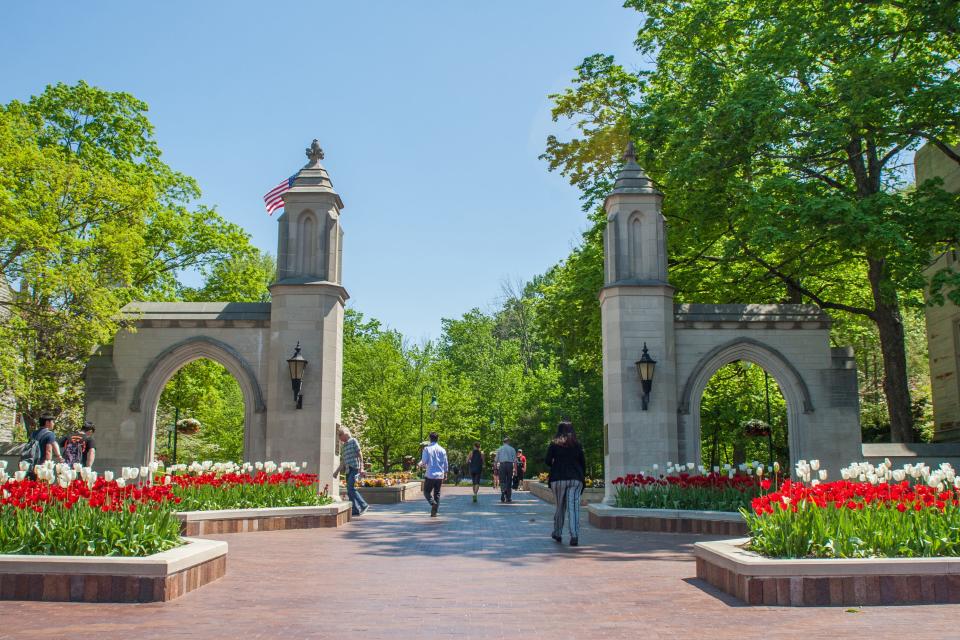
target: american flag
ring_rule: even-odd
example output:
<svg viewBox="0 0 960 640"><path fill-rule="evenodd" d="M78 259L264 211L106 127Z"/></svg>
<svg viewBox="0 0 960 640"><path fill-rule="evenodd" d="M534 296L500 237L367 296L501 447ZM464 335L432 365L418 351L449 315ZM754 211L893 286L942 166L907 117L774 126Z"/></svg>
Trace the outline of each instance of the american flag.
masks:
<svg viewBox="0 0 960 640"><path fill-rule="evenodd" d="M268 215L272 215L275 211L284 207L282 196L286 192L293 186L295 176L291 176L272 189L263 197Z"/></svg>

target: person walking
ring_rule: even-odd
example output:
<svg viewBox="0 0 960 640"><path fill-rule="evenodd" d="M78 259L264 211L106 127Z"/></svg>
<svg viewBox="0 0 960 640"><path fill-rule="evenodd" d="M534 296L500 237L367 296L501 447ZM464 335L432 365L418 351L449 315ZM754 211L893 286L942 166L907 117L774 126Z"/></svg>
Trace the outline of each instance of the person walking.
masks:
<svg viewBox="0 0 960 640"><path fill-rule="evenodd" d="M492 487L495 489L499 488L499 470L497 465L496 456L496 452L490 452L489 459L491 466Z"/></svg>
<svg viewBox="0 0 960 640"><path fill-rule="evenodd" d="M478 495L484 463L484 457L479 442L475 442L472 450L468 458L468 463L472 481L473 493L473 503L478 502Z"/></svg>
<svg viewBox="0 0 960 640"><path fill-rule="evenodd" d="M518 448L517 451L517 459L513 485L513 490L522 490L523 486L522 484L527 464L527 459L523 454L523 450Z"/></svg>
<svg viewBox="0 0 960 640"><path fill-rule="evenodd" d="M516 450L509 444L510 438L504 436L502 446L496 451L496 462L498 467L501 492L501 502L512 503L512 486L514 471L514 466L516 462Z"/></svg>
<svg viewBox="0 0 960 640"><path fill-rule="evenodd" d="M337 474L345 470L347 474L347 494L352 506L352 515L359 516L364 514L370 507L356 489L356 482L358 478L363 476L364 470L362 453L358 442L348 429L338 424L337 429L338 437L341 443L341 449L340 453L341 463Z"/></svg>
<svg viewBox="0 0 960 640"><path fill-rule="evenodd" d="M429 435L430 444L422 450L420 466L425 467L425 476L423 493L431 507L431 517L436 517L439 507L441 486L447 476L448 468L448 461L445 449L438 444L439 435L432 431Z"/></svg>
<svg viewBox="0 0 960 640"><path fill-rule="evenodd" d="M570 546L579 546L579 521L580 501L585 479L585 458L582 446L577 439L572 423L563 421L558 424L557 433L548 447L545 462L549 469L548 485L553 492L555 499L554 527L551 537L561 543L565 519L568 525L570 534Z"/></svg>

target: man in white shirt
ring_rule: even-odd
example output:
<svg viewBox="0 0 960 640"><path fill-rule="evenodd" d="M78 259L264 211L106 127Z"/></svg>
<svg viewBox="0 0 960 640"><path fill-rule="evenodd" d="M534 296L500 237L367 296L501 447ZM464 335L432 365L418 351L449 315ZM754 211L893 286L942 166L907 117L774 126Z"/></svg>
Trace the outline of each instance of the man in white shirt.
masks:
<svg viewBox="0 0 960 640"><path fill-rule="evenodd" d="M438 436L437 432L430 432L430 444L424 448L419 465L425 468L425 476L423 492L425 497L431 506L431 517L436 517L439 507L441 486L447 476L448 468L448 461L445 449L438 444Z"/></svg>
<svg viewBox="0 0 960 640"><path fill-rule="evenodd" d="M512 503L512 483L517 454L516 450L509 444L510 440L509 437L503 437L503 444L496 452L495 457L498 467L498 473L500 482L501 494L501 502Z"/></svg>

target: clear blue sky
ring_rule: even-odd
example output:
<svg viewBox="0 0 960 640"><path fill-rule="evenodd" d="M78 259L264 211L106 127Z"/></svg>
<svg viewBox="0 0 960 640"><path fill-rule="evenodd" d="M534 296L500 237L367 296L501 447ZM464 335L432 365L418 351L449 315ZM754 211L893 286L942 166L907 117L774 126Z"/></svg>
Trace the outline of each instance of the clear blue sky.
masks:
<svg viewBox="0 0 960 640"><path fill-rule="evenodd" d="M353 307L390 325L414 340L440 336L440 318L458 316L475 306L489 311L505 279L528 279L566 256L586 224L576 191L538 159L548 134L569 135L567 125L551 123L547 95L567 87L575 66L588 54L608 51L633 67L641 62L631 46L641 17L615 0L488 2L156 2L7 2L0 48L0 100L25 99L52 83L82 80L110 90L127 91L146 101L167 164L199 180L206 204L215 205L225 217L244 226L258 247L276 253L276 223L264 213L261 196L304 163L303 150L314 136L321 141L332 181L344 200L344 281Z"/></svg>

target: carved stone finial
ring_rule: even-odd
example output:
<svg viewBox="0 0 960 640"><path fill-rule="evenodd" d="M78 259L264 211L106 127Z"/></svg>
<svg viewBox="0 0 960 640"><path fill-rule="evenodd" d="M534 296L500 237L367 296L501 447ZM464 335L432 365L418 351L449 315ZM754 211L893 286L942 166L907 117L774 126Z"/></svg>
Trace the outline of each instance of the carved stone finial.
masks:
<svg viewBox="0 0 960 640"><path fill-rule="evenodd" d="M625 162L636 162L636 156L634 144L632 140L630 140L624 153L622 157Z"/></svg>
<svg viewBox="0 0 960 640"><path fill-rule="evenodd" d="M312 166L318 164L320 160L324 159L324 153L317 139L313 139L310 147L305 150L305 154L310 161L307 166Z"/></svg>

